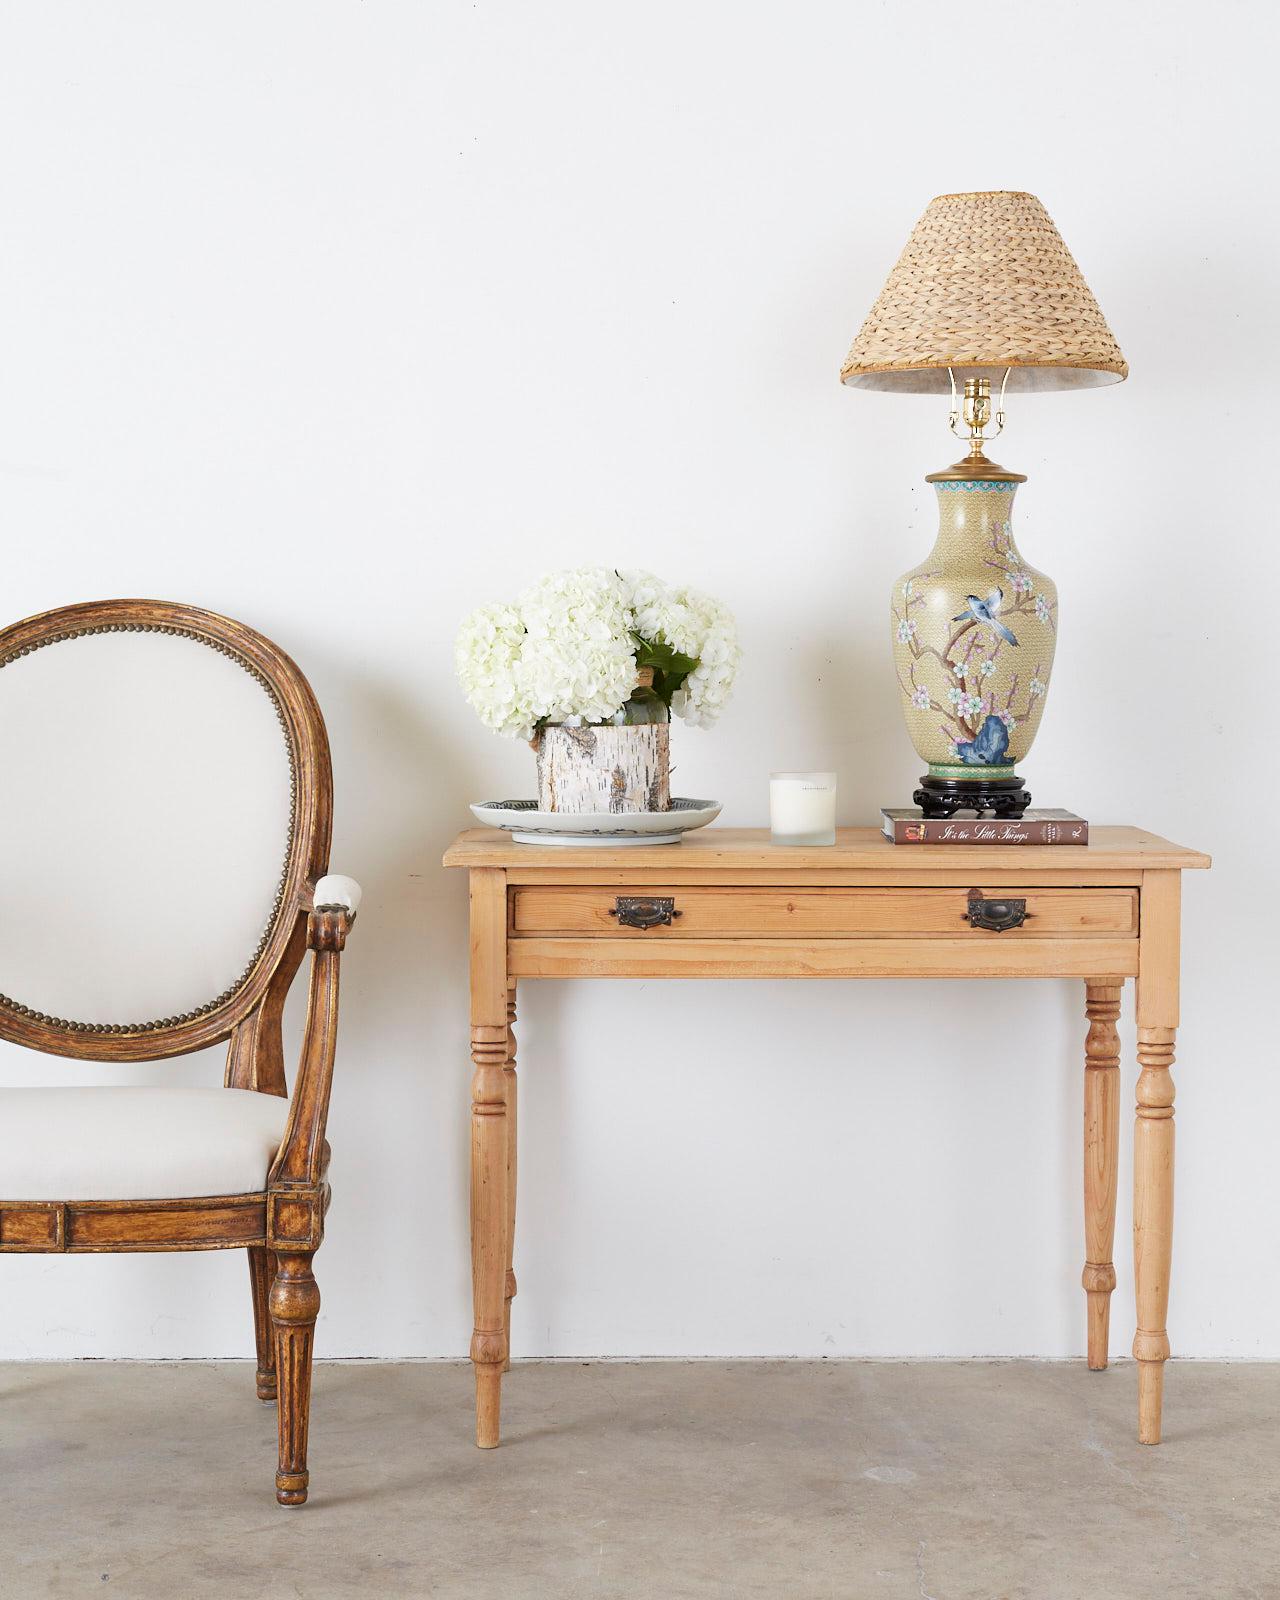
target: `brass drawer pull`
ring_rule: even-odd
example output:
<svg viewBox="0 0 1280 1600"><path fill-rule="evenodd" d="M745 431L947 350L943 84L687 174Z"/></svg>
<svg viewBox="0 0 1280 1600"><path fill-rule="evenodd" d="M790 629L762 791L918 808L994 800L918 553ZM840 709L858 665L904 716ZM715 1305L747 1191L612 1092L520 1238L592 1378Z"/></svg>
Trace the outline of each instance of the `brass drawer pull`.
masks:
<svg viewBox="0 0 1280 1600"><path fill-rule="evenodd" d="M644 930L659 925L671 925L673 919L683 914L675 908L674 897L617 896L614 909L610 910L609 915L617 918L621 925Z"/></svg>
<svg viewBox="0 0 1280 1600"><path fill-rule="evenodd" d="M1025 898L985 898L979 888L972 888L968 895L968 907L963 917L974 927L1000 932L1020 926L1029 918Z"/></svg>

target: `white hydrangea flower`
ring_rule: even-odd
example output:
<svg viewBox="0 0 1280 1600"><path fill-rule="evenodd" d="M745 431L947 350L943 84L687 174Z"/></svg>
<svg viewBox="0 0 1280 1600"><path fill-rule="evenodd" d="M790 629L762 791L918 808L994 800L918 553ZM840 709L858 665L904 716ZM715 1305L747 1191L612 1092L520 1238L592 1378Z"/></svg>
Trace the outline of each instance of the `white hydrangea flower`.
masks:
<svg viewBox="0 0 1280 1600"><path fill-rule="evenodd" d="M536 718L522 693L520 662L526 631L518 611L509 605L496 604L479 607L462 622L455 643L455 667L467 699L486 727L505 735L531 738Z"/></svg>
<svg viewBox="0 0 1280 1600"><path fill-rule="evenodd" d="M689 587L669 588L650 573L630 572L621 575L630 607L634 632L650 642L663 643L698 663L672 698L672 709L693 726L710 727L719 716L731 691L741 657L733 616L719 602Z"/></svg>
<svg viewBox="0 0 1280 1600"><path fill-rule="evenodd" d="M695 589L676 589L673 597L682 617L690 619L691 633L685 635L685 644L669 636L669 642L688 656L697 656L698 664L675 693L671 708L695 728L710 728L730 697L743 653L738 642L738 625L724 605Z"/></svg>
<svg viewBox="0 0 1280 1600"><path fill-rule="evenodd" d="M682 648L670 634L681 631L682 618L677 617L669 588L653 574L643 571L626 571L618 574L632 629L643 638L653 640L663 637L677 649Z"/></svg>
<svg viewBox="0 0 1280 1600"><path fill-rule="evenodd" d="M629 698L636 679L635 648L630 634L622 584L616 574L604 568L583 568L547 575L528 589L517 604L526 632L519 673L526 698L541 723L607 723Z"/></svg>
<svg viewBox="0 0 1280 1600"><path fill-rule="evenodd" d="M720 713L732 687L740 656L733 618L721 604L691 589L672 589L645 571L622 574L606 568L582 568L546 575L527 590L516 604L480 607L463 622L455 646L456 671L468 700L487 727L508 735L529 738L542 724L602 724L622 720L624 707L636 686L637 638L667 646L697 663L673 698L673 709L694 725L709 726Z"/></svg>

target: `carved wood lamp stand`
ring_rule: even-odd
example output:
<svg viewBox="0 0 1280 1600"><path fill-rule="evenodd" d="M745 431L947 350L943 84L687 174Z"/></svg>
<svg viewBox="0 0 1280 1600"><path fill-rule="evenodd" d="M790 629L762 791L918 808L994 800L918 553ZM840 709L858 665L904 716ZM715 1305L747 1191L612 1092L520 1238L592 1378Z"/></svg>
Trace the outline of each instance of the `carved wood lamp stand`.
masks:
<svg viewBox="0 0 1280 1600"><path fill-rule="evenodd" d="M468 830L448 850L444 864L469 870L473 1086L471 1202L477 1445L498 1445L502 1375L509 1367L516 1173L516 1075L513 1031L518 980L541 978L1067 977L1084 980L1088 1027L1084 1050L1084 1228L1088 1366L1106 1368L1119 1152L1119 1046L1116 1025L1123 982L1136 979L1139 1072L1134 1143L1134 1239L1139 1440L1160 1442L1173 1201L1173 1054L1178 1015L1181 872L1209 866L1209 858L1132 827L1098 827L1086 848L971 846L913 850L895 848L876 829L841 829L834 849L772 847L766 831L711 828L674 846L622 850L527 847L491 829Z"/></svg>

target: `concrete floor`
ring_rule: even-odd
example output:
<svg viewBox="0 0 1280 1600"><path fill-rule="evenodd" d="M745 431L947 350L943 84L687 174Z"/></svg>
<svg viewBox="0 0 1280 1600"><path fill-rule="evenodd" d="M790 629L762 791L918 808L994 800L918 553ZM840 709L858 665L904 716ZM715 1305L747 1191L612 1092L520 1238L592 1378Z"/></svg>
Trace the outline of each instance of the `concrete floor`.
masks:
<svg viewBox="0 0 1280 1600"><path fill-rule="evenodd" d="M243 1363L0 1365L0 1595L252 1599L433 1596L453 1600L738 1596L790 1600L1167 1600L1280 1596L1280 1365L1171 1364L1167 1381L1166 1444L1149 1450L1134 1442L1135 1375L1128 1364L1091 1376L1080 1363L884 1363L520 1364L507 1378L505 1445L485 1454L470 1445L470 1375L461 1365L326 1364L317 1370L311 1446L312 1502L292 1513L274 1505L274 1412L254 1399L252 1367Z"/></svg>

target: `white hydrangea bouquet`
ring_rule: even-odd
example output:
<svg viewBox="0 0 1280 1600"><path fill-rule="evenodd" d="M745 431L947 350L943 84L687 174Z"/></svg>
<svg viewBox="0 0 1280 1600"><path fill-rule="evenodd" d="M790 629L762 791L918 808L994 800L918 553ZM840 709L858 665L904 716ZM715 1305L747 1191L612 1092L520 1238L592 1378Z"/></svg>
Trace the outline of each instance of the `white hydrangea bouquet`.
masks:
<svg viewBox="0 0 1280 1600"><path fill-rule="evenodd" d="M463 621L456 642L456 671L469 702L485 725L499 733L532 741L539 760L540 804L544 810L607 811L666 810L670 807L668 721L672 711L694 726L712 726L729 698L740 657L733 617L722 604L688 587L670 587L649 573L583 568L544 575L514 603L482 606Z"/></svg>

